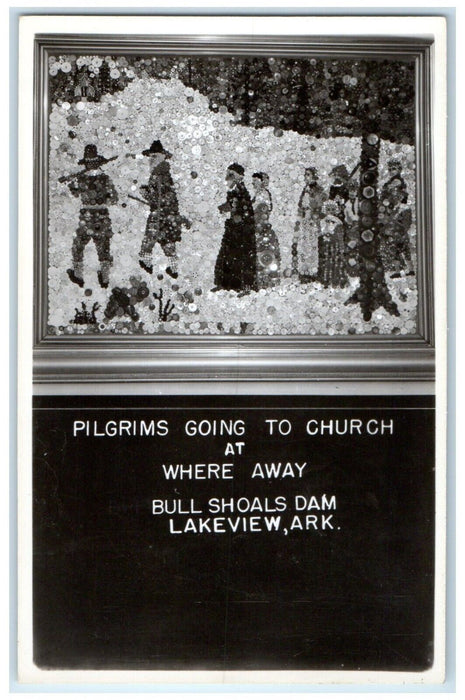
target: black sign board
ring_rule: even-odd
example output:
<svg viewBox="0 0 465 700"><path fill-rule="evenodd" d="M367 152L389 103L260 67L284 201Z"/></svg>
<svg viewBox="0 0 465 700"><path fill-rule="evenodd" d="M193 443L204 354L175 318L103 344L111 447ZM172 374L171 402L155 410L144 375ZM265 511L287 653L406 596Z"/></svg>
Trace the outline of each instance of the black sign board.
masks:
<svg viewBox="0 0 465 700"><path fill-rule="evenodd" d="M404 397L203 396L199 397L36 397L34 399L33 550L34 662L42 669L205 670L356 670L423 671L433 664L435 463L434 458L434 399L428 396Z"/></svg>

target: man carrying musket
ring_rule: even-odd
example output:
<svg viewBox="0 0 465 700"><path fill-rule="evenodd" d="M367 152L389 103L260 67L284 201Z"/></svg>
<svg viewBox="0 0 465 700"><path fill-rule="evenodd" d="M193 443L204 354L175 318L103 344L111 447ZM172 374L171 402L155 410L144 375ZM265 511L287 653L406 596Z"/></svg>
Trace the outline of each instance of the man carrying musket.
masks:
<svg viewBox="0 0 465 700"><path fill-rule="evenodd" d="M103 288L107 288L109 281L109 272L113 259L110 253L110 240L113 234L108 206L118 203L118 196L116 190L110 178L100 170L101 166L114 159L108 159L98 154L97 147L93 144L89 144L85 146L83 158L78 163L86 168L70 178L69 188L74 197L81 197L81 206L78 225L72 246L72 253L73 267L68 269L67 273L71 281L81 287L84 287L83 261L85 246L93 239L96 248L100 267L98 274L99 285Z"/></svg>

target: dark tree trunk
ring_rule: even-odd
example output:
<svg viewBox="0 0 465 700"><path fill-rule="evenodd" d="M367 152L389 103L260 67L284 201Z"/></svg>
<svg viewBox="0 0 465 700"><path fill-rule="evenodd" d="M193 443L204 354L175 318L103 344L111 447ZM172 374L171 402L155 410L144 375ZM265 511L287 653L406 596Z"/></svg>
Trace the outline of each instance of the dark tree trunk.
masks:
<svg viewBox="0 0 465 700"><path fill-rule="evenodd" d="M188 76L187 80L188 82L188 86L191 87L192 85L192 64L191 59L188 59Z"/></svg>
<svg viewBox="0 0 465 700"><path fill-rule="evenodd" d="M369 131L362 135L359 196L359 223L358 262L360 274L360 285L346 303L360 303L364 321L370 321L374 310L383 306L391 315L400 316L399 311L386 285L384 268L379 253L378 192L378 167L379 161L380 139L374 132Z"/></svg>

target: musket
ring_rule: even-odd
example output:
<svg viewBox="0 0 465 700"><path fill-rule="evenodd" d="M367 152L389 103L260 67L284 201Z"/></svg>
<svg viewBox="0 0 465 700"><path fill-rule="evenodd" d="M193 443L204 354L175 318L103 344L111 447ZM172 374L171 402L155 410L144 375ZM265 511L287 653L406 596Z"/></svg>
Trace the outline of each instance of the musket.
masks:
<svg viewBox="0 0 465 700"><path fill-rule="evenodd" d="M82 170L73 174L61 176L58 180L59 183L64 183L68 181L70 181L88 172L86 168ZM117 155L107 160L107 163L116 160L119 156Z"/></svg>
<svg viewBox="0 0 465 700"><path fill-rule="evenodd" d="M352 178L360 167L361 167L361 162L360 160L351 172L348 177L348 180L351 180Z"/></svg>
<svg viewBox="0 0 465 700"><path fill-rule="evenodd" d="M131 194L128 194L128 197L134 200L144 204L151 207L150 203L143 199ZM180 217L182 225L184 225L188 230L191 228L192 224L185 216L181 216L183 217Z"/></svg>
<svg viewBox="0 0 465 700"><path fill-rule="evenodd" d="M148 206L150 206L150 203L143 199L133 195L132 194L128 194L128 197L134 200L144 204Z"/></svg>

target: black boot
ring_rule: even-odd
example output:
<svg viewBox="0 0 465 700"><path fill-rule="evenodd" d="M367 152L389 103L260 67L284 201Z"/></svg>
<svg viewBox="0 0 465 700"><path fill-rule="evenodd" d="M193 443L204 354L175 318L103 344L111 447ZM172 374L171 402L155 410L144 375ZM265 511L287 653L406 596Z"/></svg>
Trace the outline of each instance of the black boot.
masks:
<svg viewBox="0 0 465 700"><path fill-rule="evenodd" d="M139 319L139 315L135 309L136 308L132 305L129 305L127 309L127 312L133 321L138 321Z"/></svg>
<svg viewBox="0 0 465 700"><path fill-rule="evenodd" d="M142 260L139 260L139 263L140 267L150 274L154 273L153 272L153 266L146 263Z"/></svg>
<svg viewBox="0 0 465 700"><path fill-rule="evenodd" d="M108 289L108 281L105 282L103 279L103 275L101 271L98 271L98 280L101 287L106 289L107 287Z"/></svg>
<svg viewBox="0 0 465 700"><path fill-rule="evenodd" d="M84 285L84 280L76 275L73 269L70 268L66 270L70 280L77 285L82 288Z"/></svg>

